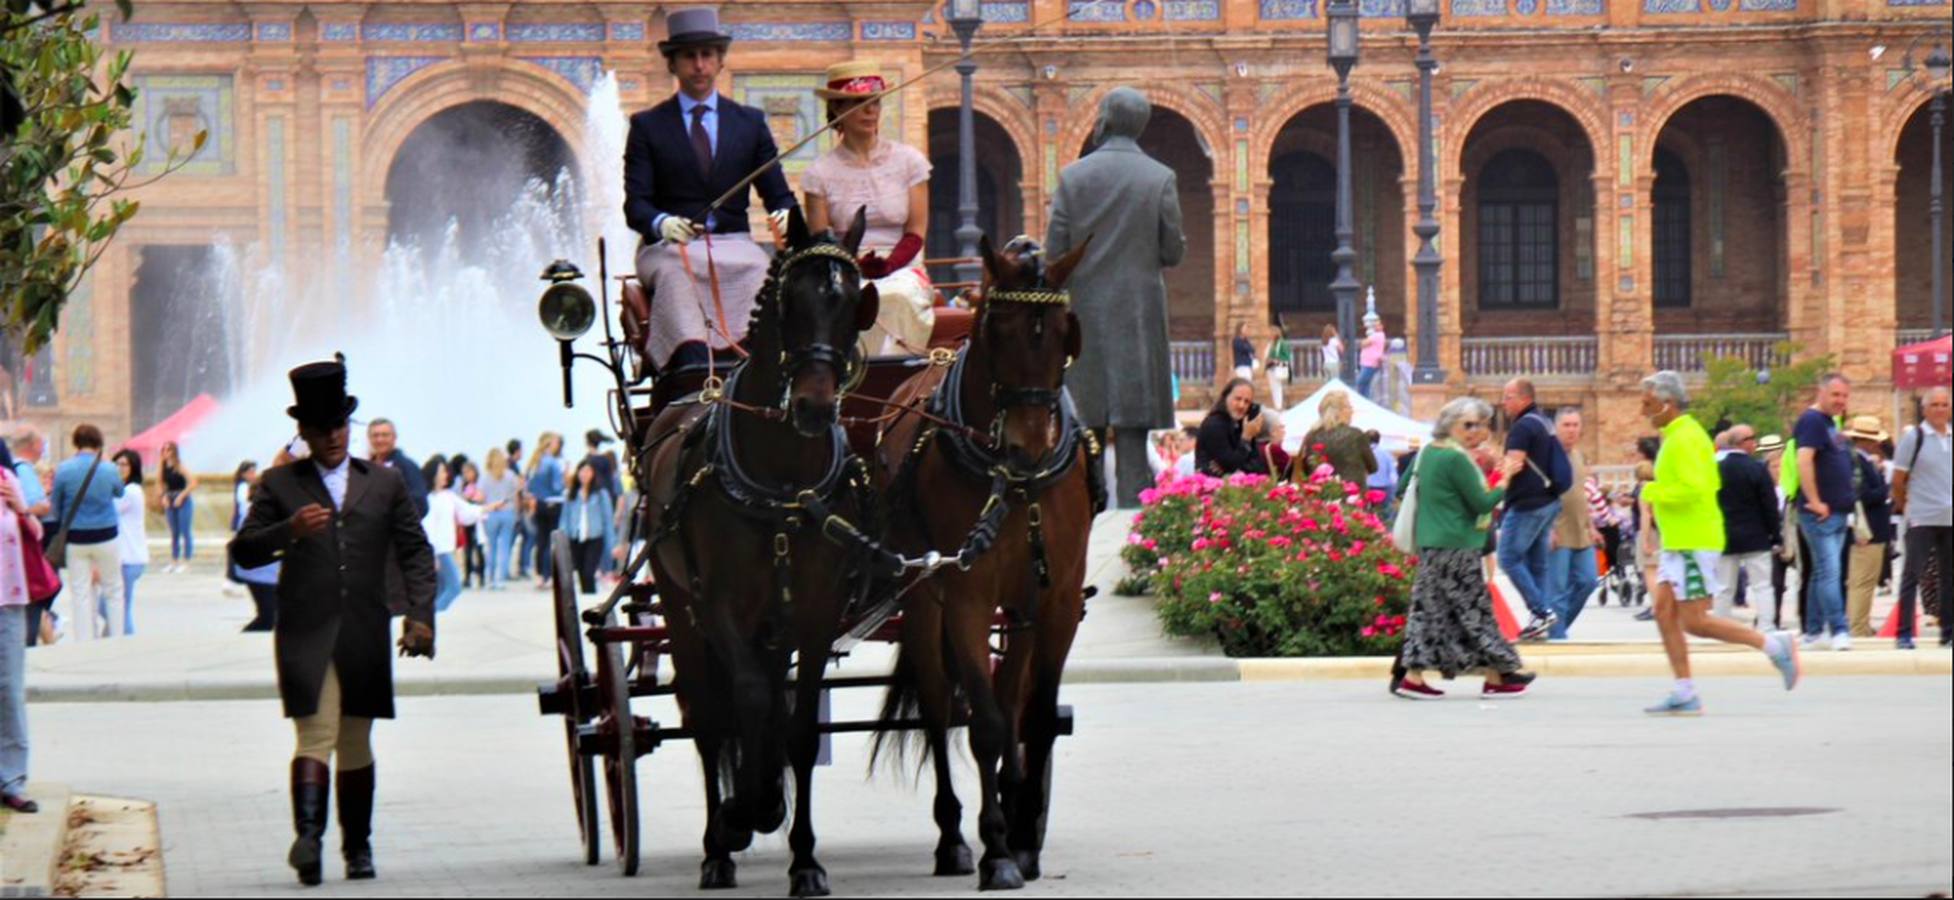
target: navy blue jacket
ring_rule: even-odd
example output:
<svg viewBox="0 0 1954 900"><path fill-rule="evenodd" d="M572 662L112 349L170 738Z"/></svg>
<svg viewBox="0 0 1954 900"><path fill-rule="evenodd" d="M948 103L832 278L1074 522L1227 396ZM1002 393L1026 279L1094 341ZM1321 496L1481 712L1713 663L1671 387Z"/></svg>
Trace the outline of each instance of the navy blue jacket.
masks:
<svg viewBox="0 0 1954 900"><path fill-rule="evenodd" d="M1854 481L1858 502L1864 510L1872 536L1872 543L1889 543L1893 541L1895 529L1892 517L1890 487L1885 478L1880 465L1866 454L1853 450L1855 468Z"/></svg>
<svg viewBox="0 0 1954 900"><path fill-rule="evenodd" d="M1781 539L1782 522L1776 488L1766 466L1754 457L1744 452L1731 452L1717 462L1721 481L1717 499L1724 518L1726 542L1724 553L1731 555L1769 551Z"/></svg>
<svg viewBox="0 0 1954 900"><path fill-rule="evenodd" d="M722 94L717 101L717 132L711 178L702 178L677 96L632 116L625 151L625 213L628 225L651 243L661 239L654 225L661 214L678 215L697 222L711 202L779 153L762 111L738 104ZM773 166L752 183L769 212L798 205L781 167ZM742 190L714 213L715 233L747 233L749 194Z"/></svg>

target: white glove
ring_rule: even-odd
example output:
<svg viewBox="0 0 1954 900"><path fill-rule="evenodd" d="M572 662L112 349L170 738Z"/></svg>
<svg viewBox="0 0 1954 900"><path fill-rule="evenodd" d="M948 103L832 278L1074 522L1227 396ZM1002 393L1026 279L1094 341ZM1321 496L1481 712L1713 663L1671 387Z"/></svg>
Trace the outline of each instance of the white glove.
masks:
<svg viewBox="0 0 1954 900"><path fill-rule="evenodd" d="M788 228L788 222L791 210L785 208L768 213L768 217L776 232L785 235Z"/></svg>
<svg viewBox="0 0 1954 900"><path fill-rule="evenodd" d="M689 243L697 233L695 226L689 221L678 215L667 215L659 226L660 235L664 241L682 246Z"/></svg>

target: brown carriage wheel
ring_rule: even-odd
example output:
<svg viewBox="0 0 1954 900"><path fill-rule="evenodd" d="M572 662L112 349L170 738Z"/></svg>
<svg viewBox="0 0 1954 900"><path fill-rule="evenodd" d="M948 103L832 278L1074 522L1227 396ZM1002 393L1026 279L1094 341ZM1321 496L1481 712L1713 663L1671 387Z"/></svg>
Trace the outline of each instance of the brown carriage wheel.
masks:
<svg viewBox="0 0 1954 900"><path fill-rule="evenodd" d="M603 706L599 720L614 733L614 740L607 742L604 769L612 830L621 874L627 877L636 875L638 870L640 826L638 812L638 791L635 774L637 752L635 728L636 722L630 707L630 680L626 672L622 650L617 643L604 643L601 648L598 670L599 701ZM606 621L607 626L615 625L616 620L614 612Z"/></svg>
<svg viewBox="0 0 1954 900"><path fill-rule="evenodd" d="M598 820L597 783L594 760L579 749L580 728L593 717L594 711L583 707L583 688L591 683L586 665L573 570L568 566L570 555L567 539L559 532L553 536L551 552L553 560L553 600L560 684L568 690L568 706L563 716L573 801L586 865L596 865L601 859L601 831Z"/></svg>

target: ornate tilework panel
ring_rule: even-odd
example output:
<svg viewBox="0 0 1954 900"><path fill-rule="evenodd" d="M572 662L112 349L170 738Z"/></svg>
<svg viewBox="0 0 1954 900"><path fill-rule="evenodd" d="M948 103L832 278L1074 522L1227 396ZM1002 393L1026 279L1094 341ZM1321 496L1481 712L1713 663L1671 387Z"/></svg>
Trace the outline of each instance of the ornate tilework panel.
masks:
<svg viewBox="0 0 1954 900"><path fill-rule="evenodd" d="M1313 19L1318 17L1317 4L1316 0L1261 0L1260 7L1261 18L1265 20L1286 20Z"/></svg>
<svg viewBox="0 0 1954 900"><path fill-rule="evenodd" d="M358 25L351 23L325 23L321 29L321 40L325 42L349 42L357 40L359 35Z"/></svg>
<svg viewBox="0 0 1954 900"><path fill-rule="evenodd" d="M1125 3L1120 0L1070 0L1068 7L1068 19L1075 22L1102 23L1126 21Z"/></svg>
<svg viewBox="0 0 1954 900"><path fill-rule="evenodd" d="M640 23L611 23L610 28L610 39L619 42L640 42L646 39L646 26Z"/></svg>
<svg viewBox="0 0 1954 900"><path fill-rule="evenodd" d="M268 229L273 259L282 259L285 247L287 222L286 213L285 117L273 116L266 119L266 151L265 168L267 185Z"/></svg>
<svg viewBox="0 0 1954 900"><path fill-rule="evenodd" d="M188 159L179 173L186 175L230 175L236 172L234 148L234 85L230 75L136 75L133 80L138 93L131 120L147 140L141 172L149 175L165 169L173 152L186 153L200 130L209 133L204 147Z"/></svg>
<svg viewBox="0 0 1954 900"><path fill-rule="evenodd" d="M1507 0L1450 0L1450 13L1456 17L1484 17L1503 16L1507 14Z"/></svg>
<svg viewBox="0 0 1954 900"><path fill-rule="evenodd" d="M819 74L768 74L736 75L732 94L735 100L761 110L765 116L776 143L782 151L802 139L819 127L823 120L822 109L813 92L823 81ZM831 133L802 148L786 158L781 166L791 175L797 174L811 164L832 141Z"/></svg>
<svg viewBox="0 0 1954 900"><path fill-rule="evenodd" d="M981 4L980 15L984 22L1002 24L1021 24L1030 22L1030 14L1029 3L1022 0L1001 0L1001 2L985 2Z"/></svg>
<svg viewBox="0 0 1954 900"><path fill-rule="evenodd" d="M602 60L597 57L519 57L524 61L540 66L558 74L573 83L586 94L590 93L597 79L602 73Z"/></svg>
<svg viewBox="0 0 1954 900"><path fill-rule="evenodd" d="M1710 7L1713 11L1721 13L1726 11L1731 7L1732 0L1709 0Z"/></svg>
<svg viewBox="0 0 1954 900"><path fill-rule="evenodd" d="M259 23L256 28L256 39L260 42L285 42L293 39L293 26L288 23Z"/></svg>
<svg viewBox="0 0 1954 900"><path fill-rule="evenodd" d="M861 26L862 39L868 41L904 41L915 40L918 32L917 23L910 21L864 21Z"/></svg>
<svg viewBox="0 0 1954 900"><path fill-rule="evenodd" d="M1654 14L1699 13L1703 11L1702 0L1644 0L1644 12Z"/></svg>
<svg viewBox="0 0 1954 900"><path fill-rule="evenodd" d="M1405 5L1404 0L1359 0L1360 16L1368 18L1402 18L1405 14Z"/></svg>
<svg viewBox="0 0 1954 900"><path fill-rule="evenodd" d="M1217 21L1221 18L1220 3L1216 0L1168 0L1165 4L1166 19L1170 21Z"/></svg>
<svg viewBox="0 0 1954 900"><path fill-rule="evenodd" d="M1158 5L1152 0L1136 0L1132 5L1132 18L1137 21L1153 21L1158 14Z"/></svg>
<svg viewBox="0 0 1954 900"><path fill-rule="evenodd" d="M1950 0L1887 0L1887 5L1894 7L1939 6L1949 5Z"/></svg>
<svg viewBox="0 0 1954 900"><path fill-rule="evenodd" d="M117 43L216 43L249 42L252 36L252 26L247 23L218 24L149 22L151 23L115 23L108 26L110 40Z"/></svg>
<svg viewBox="0 0 1954 900"><path fill-rule="evenodd" d="M1519 15L1526 16L1531 16L1537 13L1539 9L1539 0L1516 0L1514 8Z"/></svg>
<svg viewBox="0 0 1954 900"><path fill-rule="evenodd" d="M507 26L508 41L515 43L561 42L600 42L604 40L605 28L602 24L576 23L554 24L520 24Z"/></svg>
<svg viewBox="0 0 1954 900"><path fill-rule="evenodd" d="M1606 0L1547 0L1547 9L1549 16L1597 16L1606 14Z"/></svg>
<svg viewBox="0 0 1954 900"><path fill-rule="evenodd" d="M1798 0L1740 0L1739 5L1740 10L1748 12L1795 12L1798 8Z"/></svg>
<svg viewBox="0 0 1954 900"><path fill-rule="evenodd" d="M57 405L59 399L54 369L54 356L51 342L42 346L27 362L23 376L25 405L36 407L45 407ZM92 281L92 276L83 283Z"/></svg>
<svg viewBox="0 0 1954 900"><path fill-rule="evenodd" d="M361 26L361 36L363 40L373 42L460 42L463 38L463 30L460 24L429 23L425 24L370 24Z"/></svg>
<svg viewBox="0 0 1954 900"><path fill-rule="evenodd" d="M415 57L387 57L373 56L367 58L366 89L366 108L371 109L385 93L398 83L422 68L446 61L446 57L419 56Z"/></svg>
<svg viewBox="0 0 1954 900"><path fill-rule="evenodd" d="M802 23L743 23L731 25L729 29L732 38L737 41L754 42L849 41L853 33L848 22L806 22Z"/></svg>
<svg viewBox="0 0 1954 900"><path fill-rule="evenodd" d="M466 39L471 42L492 42L500 40L502 36L502 25L498 22L477 22L468 24Z"/></svg>

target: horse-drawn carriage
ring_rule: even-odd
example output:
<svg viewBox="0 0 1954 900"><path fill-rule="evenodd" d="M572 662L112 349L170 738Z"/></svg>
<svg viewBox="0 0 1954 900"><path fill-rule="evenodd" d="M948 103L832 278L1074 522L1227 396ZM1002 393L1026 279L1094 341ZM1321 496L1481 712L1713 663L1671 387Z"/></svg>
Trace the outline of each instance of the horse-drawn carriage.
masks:
<svg viewBox="0 0 1954 900"><path fill-rule="evenodd" d="M960 834L960 808L950 790L944 732L969 724L984 784L982 886L1010 888L1038 876L1052 739L1071 730L1071 710L1057 706L1058 677L1084 606L1084 546L1091 513L1104 504L1093 439L1072 422L1059 380L1077 345L1077 323L1058 288L1078 256L1047 266L1033 243L1020 239L999 256L985 243L988 294L974 312L939 306L927 356L862 358L853 337L874 321L875 294L853 260L860 224L845 237L808 234L797 213L761 292L743 351L707 364L656 372L640 356L651 298L631 279L621 279L620 334L613 332L608 286L594 300L567 263L552 264L540 312L561 345L567 406L573 359L596 360L614 375L610 410L639 488L630 562L605 602L581 609L566 537L552 542L557 678L539 688L541 712L561 717L585 862L601 859L600 817L607 817L620 870L636 874L640 832L635 760L671 740L694 740L705 772L708 818L701 888L734 884L733 854L784 823L786 769L798 779L789 880L795 897L826 894L826 872L813 860L808 778L820 736L850 732L924 732L939 777L937 875L979 872ZM827 663L863 641L899 642L904 654L889 676L827 676ZM827 691L860 686L890 690L878 720L830 722L815 714ZM674 694L685 720L674 727L632 712L632 699ZM575 353L570 343L603 319L603 356ZM933 542L960 538L952 553Z"/></svg>

